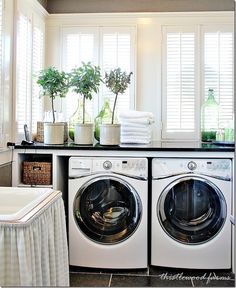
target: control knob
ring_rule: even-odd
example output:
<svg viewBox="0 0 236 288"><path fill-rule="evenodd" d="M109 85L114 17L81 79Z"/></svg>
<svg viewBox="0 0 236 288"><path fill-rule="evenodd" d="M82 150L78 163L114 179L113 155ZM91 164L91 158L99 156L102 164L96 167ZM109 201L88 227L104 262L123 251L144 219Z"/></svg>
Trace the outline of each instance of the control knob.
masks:
<svg viewBox="0 0 236 288"><path fill-rule="evenodd" d="M188 169L193 171L194 170L197 168L197 164L193 161L190 161L187 165Z"/></svg>
<svg viewBox="0 0 236 288"><path fill-rule="evenodd" d="M111 169L112 167L112 163L109 161L105 161L103 164L104 169L107 170Z"/></svg>

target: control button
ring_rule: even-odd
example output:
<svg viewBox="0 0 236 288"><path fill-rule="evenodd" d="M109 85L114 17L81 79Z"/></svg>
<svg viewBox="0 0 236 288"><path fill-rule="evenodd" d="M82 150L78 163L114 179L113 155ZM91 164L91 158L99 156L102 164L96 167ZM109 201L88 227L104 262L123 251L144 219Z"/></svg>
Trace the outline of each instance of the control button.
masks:
<svg viewBox="0 0 236 288"><path fill-rule="evenodd" d="M193 170L195 170L197 168L197 164L193 161L190 161L187 165L188 169Z"/></svg>
<svg viewBox="0 0 236 288"><path fill-rule="evenodd" d="M112 168L112 163L109 161L105 161L103 164L104 169L108 170Z"/></svg>

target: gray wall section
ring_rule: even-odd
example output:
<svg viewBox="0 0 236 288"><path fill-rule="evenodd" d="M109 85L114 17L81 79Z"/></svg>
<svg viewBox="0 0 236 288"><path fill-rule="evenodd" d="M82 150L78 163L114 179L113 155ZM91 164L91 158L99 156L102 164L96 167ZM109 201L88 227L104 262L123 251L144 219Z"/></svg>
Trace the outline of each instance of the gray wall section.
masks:
<svg viewBox="0 0 236 288"><path fill-rule="evenodd" d="M7 187L11 187L12 185L12 164L10 163L6 163L8 164L2 165L0 167L0 186Z"/></svg>
<svg viewBox="0 0 236 288"><path fill-rule="evenodd" d="M38 0L38 1L46 10L47 6L47 0Z"/></svg>
<svg viewBox="0 0 236 288"><path fill-rule="evenodd" d="M47 9L49 13L91 13L114 12L174 12L197 11L234 11L234 0L85 0L47 0Z"/></svg>

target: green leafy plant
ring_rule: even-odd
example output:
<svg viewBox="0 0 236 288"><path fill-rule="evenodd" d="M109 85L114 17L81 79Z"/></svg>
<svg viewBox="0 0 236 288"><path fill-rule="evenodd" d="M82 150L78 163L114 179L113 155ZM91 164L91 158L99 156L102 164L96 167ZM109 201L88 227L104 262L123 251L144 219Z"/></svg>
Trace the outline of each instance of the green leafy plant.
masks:
<svg viewBox="0 0 236 288"><path fill-rule="evenodd" d="M37 82L41 87L41 95L44 96L49 96L51 99L51 104L53 120L53 123L55 123L55 118L54 101L56 97L65 97L68 91L69 87L69 74L62 71L61 72L54 67L51 66L41 71L40 70Z"/></svg>
<svg viewBox="0 0 236 288"><path fill-rule="evenodd" d="M123 72L122 73L121 68L117 68L112 70L108 73L106 71L105 75L104 82L106 86L107 87L115 94L115 98L112 113L112 119L111 124L114 124L114 119L115 111L117 100L118 94L123 94L128 87L129 83L130 84L132 72L131 71L128 75L125 71Z"/></svg>
<svg viewBox="0 0 236 288"><path fill-rule="evenodd" d="M85 99L92 100L93 94L94 93L98 93L99 89L100 83L102 80L101 75L100 68L101 67L92 65L90 62L86 63L82 62L82 66L73 69L71 73L70 84L70 86L74 92L83 96L83 111L82 122L84 125L85 121Z"/></svg>

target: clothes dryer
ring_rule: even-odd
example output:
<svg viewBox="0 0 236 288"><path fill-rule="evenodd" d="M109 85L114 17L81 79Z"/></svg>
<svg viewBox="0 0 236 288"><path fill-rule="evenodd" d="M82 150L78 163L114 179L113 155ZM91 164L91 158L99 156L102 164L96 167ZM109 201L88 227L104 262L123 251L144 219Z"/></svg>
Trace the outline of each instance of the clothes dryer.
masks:
<svg viewBox="0 0 236 288"><path fill-rule="evenodd" d="M147 211L148 189L147 177L148 169L147 159L143 158L111 158L95 157L91 158L87 157L71 157L69 160L69 194L68 198L69 206L69 261L70 265L98 268L117 268L121 269L132 268L147 268Z"/></svg>
<svg viewBox="0 0 236 288"><path fill-rule="evenodd" d="M232 180L232 164L230 159L180 159L160 158L152 160L152 208L151 239L151 264L159 266L182 268L209 269L227 269L232 267L231 258L231 250L232 246L231 237L232 225L231 220Z"/></svg>

